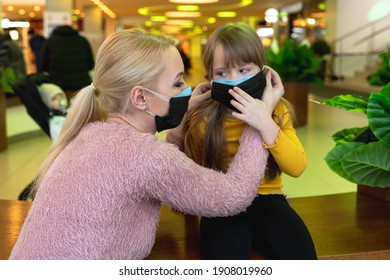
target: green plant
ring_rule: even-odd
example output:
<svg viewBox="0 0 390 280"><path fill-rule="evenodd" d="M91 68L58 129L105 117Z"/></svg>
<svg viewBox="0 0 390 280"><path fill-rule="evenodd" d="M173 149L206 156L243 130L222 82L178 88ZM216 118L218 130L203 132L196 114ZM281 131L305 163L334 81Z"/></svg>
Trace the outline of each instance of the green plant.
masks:
<svg viewBox="0 0 390 280"><path fill-rule="evenodd" d="M313 51L317 56L322 57L325 55L330 53L331 51L331 49L329 45L326 41L322 39L317 39L319 40L314 41L311 47L313 50Z"/></svg>
<svg viewBox="0 0 390 280"><path fill-rule="evenodd" d="M16 77L13 69L9 67L8 67L1 71L0 74L0 92L13 93L12 84L14 84L16 81Z"/></svg>
<svg viewBox="0 0 390 280"><path fill-rule="evenodd" d="M390 83L389 83L377 93L371 93L368 98L356 95L338 95L322 103L349 111L359 112L367 115L368 126L359 128L352 128L344 129L334 134L331 138L336 142L336 146L326 155L325 160L329 167L340 176L354 183L367 185L374 187L390 187Z"/></svg>
<svg viewBox="0 0 390 280"><path fill-rule="evenodd" d="M385 85L390 82L390 48L385 52L379 54L379 57L382 61L378 68L376 72L368 76L367 75L367 80L370 85L381 86Z"/></svg>
<svg viewBox="0 0 390 280"><path fill-rule="evenodd" d="M321 59L317 56L311 48L306 45L303 45L292 39L287 39L279 49L275 50L269 47L266 51L266 64L278 72L283 81L305 81L309 83L321 83L322 81L319 75L319 71L321 63Z"/></svg>

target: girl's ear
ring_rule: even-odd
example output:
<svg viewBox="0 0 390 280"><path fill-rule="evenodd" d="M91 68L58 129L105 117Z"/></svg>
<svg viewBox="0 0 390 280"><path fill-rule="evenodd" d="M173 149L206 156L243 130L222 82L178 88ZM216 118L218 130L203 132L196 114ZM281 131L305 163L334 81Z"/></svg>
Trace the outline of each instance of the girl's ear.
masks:
<svg viewBox="0 0 390 280"><path fill-rule="evenodd" d="M147 109L147 102L145 94L146 92L145 88L141 86L134 86L130 91L130 102L132 105L134 107L138 109L143 110Z"/></svg>
<svg viewBox="0 0 390 280"><path fill-rule="evenodd" d="M209 73L206 73L204 76L204 78L210 82L211 82L211 79Z"/></svg>

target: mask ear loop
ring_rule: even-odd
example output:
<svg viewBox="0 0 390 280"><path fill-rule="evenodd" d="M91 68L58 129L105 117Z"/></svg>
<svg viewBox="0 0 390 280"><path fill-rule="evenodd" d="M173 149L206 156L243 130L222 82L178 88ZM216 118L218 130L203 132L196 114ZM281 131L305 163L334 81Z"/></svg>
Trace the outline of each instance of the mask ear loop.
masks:
<svg viewBox="0 0 390 280"><path fill-rule="evenodd" d="M146 111L144 112L146 112L150 115L154 117L157 115L155 114L150 111L149 112L149 108L147 104L144 110Z"/></svg>
<svg viewBox="0 0 390 280"><path fill-rule="evenodd" d="M152 90L145 87L145 89L154 95L160 98L161 99L166 101L169 102L171 98L163 95Z"/></svg>

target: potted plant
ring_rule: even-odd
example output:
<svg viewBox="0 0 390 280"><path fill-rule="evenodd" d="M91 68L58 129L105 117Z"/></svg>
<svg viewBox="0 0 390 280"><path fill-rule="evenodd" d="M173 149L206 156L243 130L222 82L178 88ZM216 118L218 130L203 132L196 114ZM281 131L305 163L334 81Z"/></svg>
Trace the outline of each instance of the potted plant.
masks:
<svg viewBox="0 0 390 280"><path fill-rule="evenodd" d="M376 71L372 74L368 76L367 75L367 80L370 85L379 86L383 86L390 82L390 48L385 52L379 54L379 58L381 59L381 63Z"/></svg>
<svg viewBox="0 0 390 280"><path fill-rule="evenodd" d="M307 121L308 93L308 83L321 83L322 81L319 72L321 65L321 60L314 52L311 47L300 43L292 39L287 39L280 48L268 48L266 51L266 64L276 70L279 74L284 84L285 89L285 93L284 97L293 104L296 110L297 122L297 126L306 125Z"/></svg>
<svg viewBox="0 0 390 280"><path fill-rule="evenodd" d="M12 68L8 67L1 71L0 69L0 152L6 149L7 147L6 124L6 93L12 93L13 91L11 86L16 80L15 74Z"/></svg>
<svg viewBox="0 0 390 280"><path fill-rule="evenodd" d="M359 112L367 115L368 126L357 128L347 128L335 133L332 137L336 144L325 157L325 161L330 168L340 176L350 181L358 184L358 191L380 198L386 201L390 202L390 181L390 82L377 93L371 93L368 98L352 94L346 95L338 95L322 103L349 111Z"/></svg>
<svg viewBox="0 0 390 280"><path fill-rule="evenodd" d="M328 56L331 52L331 49L328 43L323 39L318 39L313 42L313 43L311 47L313 51L321 60L320 68L319 73L321 79L325 79L326 75L327 62Z"/></svg>

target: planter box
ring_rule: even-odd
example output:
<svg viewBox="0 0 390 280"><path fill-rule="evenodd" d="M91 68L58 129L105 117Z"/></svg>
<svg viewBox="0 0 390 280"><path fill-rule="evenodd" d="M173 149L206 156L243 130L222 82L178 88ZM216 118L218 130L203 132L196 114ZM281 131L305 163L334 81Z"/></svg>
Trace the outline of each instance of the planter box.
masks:
<svg viewBox="0 0 390 280"><path fill-rule="evenodd" d="M296 118L295 127L304 126L307 124L308 112L308 82L283 82L285 93L283 97L287 100L294 106Z"/></svg>
<svg viewBox="0 0 390 280"><path fill-rule="evenodd" d="M358 184L357 188L357 192L376 198L386 202L389 202L390 204L390 187L385 188L373 187Z"/></svg>

